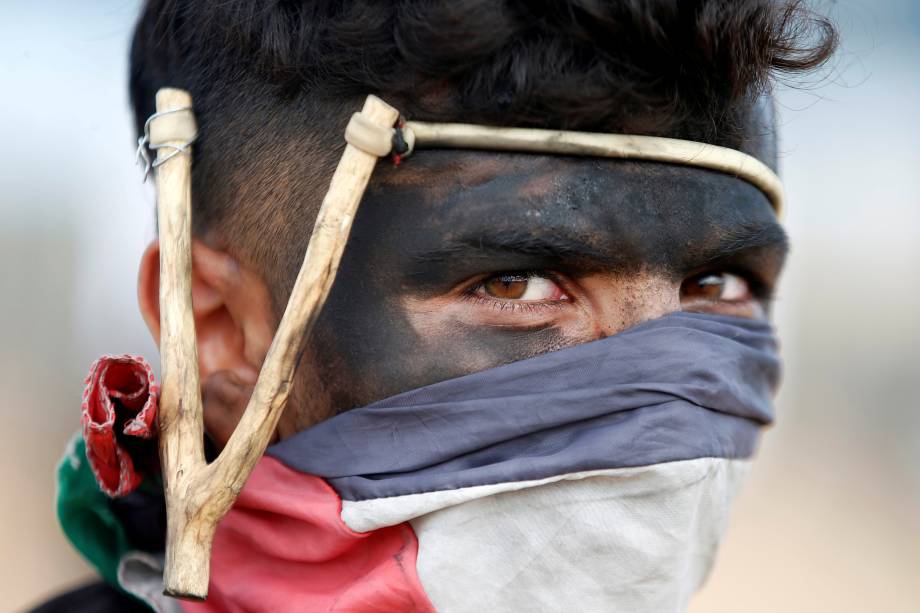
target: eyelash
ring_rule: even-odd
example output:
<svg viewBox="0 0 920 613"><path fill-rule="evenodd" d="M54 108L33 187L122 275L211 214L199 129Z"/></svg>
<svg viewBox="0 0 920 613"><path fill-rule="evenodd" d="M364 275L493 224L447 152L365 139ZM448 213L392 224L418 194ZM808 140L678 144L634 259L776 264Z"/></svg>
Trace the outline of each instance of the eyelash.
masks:
<svg viewBox="0 0 920 613"><path fill-rule="evenodd" d="M555 310L562 308L563 304L567 304L571 301L561 302L545 302L501 300L481 295L476 292L484 287L484 282L495 275L488 275L462 292L460 298L480 306L487 306L500 311L523 312L532 313L548 309ZM525 271L509 271L509 274L517 274L529 276L541 276L561 286L559 279L549 271L539 270L527 270Z"/></svg>
<svg viewBox="0 0 920 613"><path fill-rule="evenodd" d="M697 274L688 276L687 278L696 277L708 274L718 274L722 273L736 275L746 282L753 298L761 302L768 303L774 300L773 293L774 289L752 270L740 267L728 266L722 267L715 267L708 271L704 270Z"/></svg>
<svg viewBox="0 0 920 613"><path fill-rule="evenodd" d="M467 301L483 306L489 306L494 309L499 311L526 312L534 312L549 309L559 309L563 305L559 303L538 302L520 301L520 302L496 299L474 294L465 291L461 296L461 299Z"/></svg>

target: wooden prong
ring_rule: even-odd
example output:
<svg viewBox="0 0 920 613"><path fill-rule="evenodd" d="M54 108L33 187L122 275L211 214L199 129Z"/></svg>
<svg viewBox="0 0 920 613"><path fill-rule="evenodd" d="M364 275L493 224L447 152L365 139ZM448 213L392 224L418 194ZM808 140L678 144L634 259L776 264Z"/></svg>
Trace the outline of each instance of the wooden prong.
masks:
<svg viewBox="0 0 920 613"><path fill-rule="evenodd" d="M202 414L194 324L191 300L191 242L190 155L179 154L157 167L157 179L161 259L161 356L163 376L160 416L160 452L164 475L168 522L164 593L182 598L203 599L207 596L211 544L218 521L227 513L270 440L292 388L296 367L307 337L331 289L358 207L378 157L347 144L317 217L307 251L284 314L267 355L245 413L218 459L209 465L204 462ZM362 111L363 118L383 128L391 128L398 120L398 112L373 95L368 97ZM157 112L191 106L189 95L178 90L161 90L157 96ZM158 160L174 151L166 148L158 150ZM177 147L177 142L160 140Z"/></svg>
<svg viewBox="0 0 920 613"><path fill-rule="evenodd" d="M164 87L156 95L157 117L150 121L150 142L157 150L156 174L158 226L160 249L160 281L159 294L160 316L161 392L158 416L160 435L159 444L168 514L167 545L166 592L176 596L204 598L207 587L207 567L203 583L185 580L178 584L172 579L177 562L181 561L176 545L189 539L186 526L190 478L206 468L203 450L203 429L197 347L191 295L191 151L187 144L194 134L194 117L191 110L192 101L188 92ZM196 547L210 549L210 535L196 537ZM190 548L189 544L182 544L182 552Z"/></svg>

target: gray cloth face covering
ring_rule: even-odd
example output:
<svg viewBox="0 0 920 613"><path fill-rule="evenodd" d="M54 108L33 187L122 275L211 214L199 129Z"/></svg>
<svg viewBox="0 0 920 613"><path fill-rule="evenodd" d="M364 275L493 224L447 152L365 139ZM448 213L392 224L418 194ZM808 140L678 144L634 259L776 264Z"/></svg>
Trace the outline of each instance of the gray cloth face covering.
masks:
<svg viewBox="0 0 920 613"><path fill-rule="evenodd" d="M725 316L676 312L602 339L416 389L335 416L269 448L268 453L294 469L326 478L344 500L360 500L489 484L537 479L580 471L639 466L705 457L746 458L753 454L761 428L772 421L772 398L778 383L780 367L775 336L768 322Z"/></svg>

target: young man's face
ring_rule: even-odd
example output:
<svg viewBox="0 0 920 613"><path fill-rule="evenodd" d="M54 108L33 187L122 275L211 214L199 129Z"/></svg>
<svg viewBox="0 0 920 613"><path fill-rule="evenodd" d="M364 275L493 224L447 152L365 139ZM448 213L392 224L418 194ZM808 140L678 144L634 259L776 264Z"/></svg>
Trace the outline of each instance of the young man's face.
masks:
<svg viewBox="0 0 920 613"><path fill-rule="evenodd" d="M607 336L647 320L681 310L763 319L786 252L785 236L766 197L754 187L731 176L690 167L589 158L451 151L419 151L398 168L381 161L364 197L333 289L309 343L313 376L302 377L297 409L286 420L288 433L308 426L320 415L328 415L421 386ZM327 394L318 395L307 390L306 378L321 383Z"/></svg>

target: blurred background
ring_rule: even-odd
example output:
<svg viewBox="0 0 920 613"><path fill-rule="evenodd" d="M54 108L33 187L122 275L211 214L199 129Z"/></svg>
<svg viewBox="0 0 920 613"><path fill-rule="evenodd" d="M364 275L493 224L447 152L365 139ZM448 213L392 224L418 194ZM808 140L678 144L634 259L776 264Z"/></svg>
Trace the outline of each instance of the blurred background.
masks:
<svg viewBox="0 0 920 613"><path fill-rule="evenodd" d="M767 436L751 479L739 501L716 570L690 609L694 612L920 612L920 182L920 3L910 0L841 0L816 7L831 14L841 31L842 48L832 68L801 89L781 87L783 170L790 202L786 222L794 246L776 308L788 373L778 402L778 424ZM133 161L134 140L126 93L126 48L139 4L132 0L17 2L0 2L0 283L0 544L0 610L21 610L92 575L65 540L53 515L53 470L78 422L82 381L92 360L105 353L141 353L156 363L157 354L135 306L135 274L141 251L154 236L153 193Z"/></svg>

